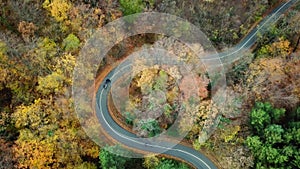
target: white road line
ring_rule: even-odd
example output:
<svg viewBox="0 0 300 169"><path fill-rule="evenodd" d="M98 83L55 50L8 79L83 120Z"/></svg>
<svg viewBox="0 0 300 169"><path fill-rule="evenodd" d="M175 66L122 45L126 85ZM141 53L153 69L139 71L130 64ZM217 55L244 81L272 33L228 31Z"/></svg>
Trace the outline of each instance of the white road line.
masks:
<svg viewBox="0 0 300 169"><path fill-rule="evenodd" d="M244 48L249 41L261 30L264 25L265 27L265 24L267 24L269 20L273 19L273 18L279 11L280 10L284 7L293 0L289 0L291 1L288 1L277 10L278 11L274 13L258 28L257 29L242 46L236 50L231 53L225 55L217 58L206 58L208 59L203 58L201 59L200 57L200 59L205 61L208 60L221 59L236 53ZM116 75L114 74L112 78ZM127 67L126 65L125 67Z"/></svg>
<svg viewBox="0 0 300 169"><path fill-rule="evenodd" d="M261 30L261 27L262 27L271 19L276 15L279 11L280 10L288 4L288 3L292 0L288 1L277 10L277 12L273 13L261 26L259 26L253 35L251 36L250 37L242 46L233 52L228 54L221 57L215 58L201 59L203 60L207 60L220 59L228 56L238 52L239 51L243 48L244 48L245 45L256 35L259 30Z"/></svg>
<svg viewBox="0 0 300 169"><path fill-rule="evenodd" d="M253 34L242 46L233 52L218 58L216 59L220 59L228 56L238 52L239 51L244 48L247 43L254 37L261 28L262 27L271 19L273 19L273 18L279 11L280 10L288 4L288 3L292 0L288 1L283 5L264 22ZM142 145L148 145L146 142L146 144L142 142L137 141L118 132L111 127L105 118L103 114L102 107L101 102L102 104L102 96L104 89L102 89L100 96L99 104L100 106L101 115L108 127L116 134L122 138L126 139L139 144ZM195 158L202 162L208 169L211 169L209 165L204 161L200 158L190 153L183 150L178 149L174 149L157 145L153 145L149 144L151 147L162 148L160 149L179 151L177 152L182 152ZM131 65L126 65L125 67L121 68L118 72L127 67ZM116 71L116 73L115 72L111 78L112 80L117 73ZM202 59L205 60L212 60L216 58L211 58L209 59Z"/></svg>
<svg viewBox="0 0 300 169"><path fill-rule="evenodd" d="M141 145L145 145L143 144L145 143L137 141L133 139L130 138L132 137L128 137L118 132L111 127L105 118L103 114L102 107L101 102L102 104L102 96L104 89L102 89L100 96L99 104L100 106L101 115L107 125L114 133L123 138L139 144ZM167 150L172 150L182 152L195 158L202 162L208 169L211 169L211 167L200 158L190 153L183 150L178 149L174 149L170 148L157 145L149 145L152 147L161 148Z"/></svg>
<svg viewBox="0 0 300 169"><path fill-rule="evenodd" d="M116 72L114 72L113 76L109 79L113 80L114 76L119 72L127 67L131 65L132 64L129 64L120 69Z"/></svg>

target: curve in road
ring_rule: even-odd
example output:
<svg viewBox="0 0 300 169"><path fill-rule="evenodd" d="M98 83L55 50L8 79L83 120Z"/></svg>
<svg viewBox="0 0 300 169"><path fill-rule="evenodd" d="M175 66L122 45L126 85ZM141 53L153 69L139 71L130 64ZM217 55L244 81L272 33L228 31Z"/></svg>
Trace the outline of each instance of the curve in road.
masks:
<svg viewBox="0 0 300 169"><path fill-rule="evenodd" d="M217 167L205 156L199 152L189 147L184 146L179 144L171 148L167 146L169 142L165 142L155 143L153 142L149 143L141 142L135 134L129 132L121 127L113 120L108 111L107 102L107 97L111 86L110 85L106 88L102 87L105 85L105 81L103 81L98 89L96 96L96 113L99 121L101 125L110 136L121 143L125 145L133 148L151 152L155 153L157 152L161 152L162 149L165 150L164 154L173 156L181 159L188 162L193 165L197 168L202 169L217 169ZM230 63L235 60L240 56L237 54L249 49L257 40L257 36L258 32L264 33L262 32L267 29L268 26L276 21L280 15L287 11L290 7L299 0L289 0L276 8L266 17L259 23L259 25L249 32L249 34L237 45L233 48L227 51L220 53L219 57L223 63ZM106 77L105 79L111 79L116 72L113 69ZM205 60L210 60L210 55L202 59Z"/></svg>

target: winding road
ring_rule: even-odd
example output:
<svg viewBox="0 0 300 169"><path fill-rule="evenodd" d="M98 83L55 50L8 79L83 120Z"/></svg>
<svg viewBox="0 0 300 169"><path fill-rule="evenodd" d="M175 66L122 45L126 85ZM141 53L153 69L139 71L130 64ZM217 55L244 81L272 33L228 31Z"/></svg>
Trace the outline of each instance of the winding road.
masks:
<svg viewBox="0 0 300 169"><path fill-rule="evenodd" d="M129 132L122 128L113 120L108 111L107 103L107 99L110 89L111 85L108 85L107 88L104 88L105 83L105 79L117 78L116 74L121 73L116 71L113 69L105 78L100 85L97 92L96 97L96 113L99 121L101 125L104 129L112 138L125 145L132 148L155 153L165 150L164 154L176 157L188 162L197 168L202 169L217 169L216 165L210 160L205 156L199 152L189 147L184 146L180 144L176 145L173 147L167 146L172 143L164 142L144 142L139 139L135 134ZM230 63L241 58L241 53L247 50L257 41L258 37L258 33L263 33L272 23L276 22L280 15L287 11L290 7L299 0L290 0L284 3L283 3L277 7L267 16L258 24L258 26L251 30L247 36L238 44L234 47L224 52L218 54L220 59L221 59L222 63ZM210 60L210 57L205 57L204 60Z"/></svg>

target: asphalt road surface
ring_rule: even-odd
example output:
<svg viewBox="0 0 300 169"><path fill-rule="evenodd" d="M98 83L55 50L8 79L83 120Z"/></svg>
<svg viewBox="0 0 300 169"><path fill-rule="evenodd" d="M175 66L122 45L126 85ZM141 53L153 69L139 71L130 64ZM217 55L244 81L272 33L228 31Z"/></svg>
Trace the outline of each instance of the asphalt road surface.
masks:
<svg viewBox="0 0 300 169"><path fill-rule="evenodd" d="M111 83L107 84L106 79L117 78L121 76L124 71L126 71L125 65L122 72L116 72L115 73L115 69L110 72L103 81L100 86L97 92L96 99L96 110L98 119L101 125L110 136L121 143L125 145L133 148L151 152L156 153L165 150L164 154L173 156L181 159L193 165L197 168L202 169L217 169L216 165L211 162L208 158L199 152L189 147L184 146L179 144L173 147L167 145L171 145L171 143L165 142L144 142L140 140L137 136L129 132L122 128L113 120L108 111L107 104L107 97L111 87ZM247 50L256 42L258 38L257 34L262 33L273 23L277 21L278 17L285 12L294 4L299 0L291 0L281 4L277 7L267 16L237 45L229 50L218 54L223 64L234 62L233 61L240 59L241 53ZM204 59L211 60L209 59L215 57L205 57Z"/></svg>

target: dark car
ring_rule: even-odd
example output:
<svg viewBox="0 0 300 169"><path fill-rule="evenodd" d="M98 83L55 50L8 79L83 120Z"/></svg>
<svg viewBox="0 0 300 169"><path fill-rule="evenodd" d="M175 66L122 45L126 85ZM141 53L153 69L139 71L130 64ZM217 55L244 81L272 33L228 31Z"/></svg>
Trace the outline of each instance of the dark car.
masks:
<svg viewBox="0 0 300 169"><path fill-rule="evenodd" d="M105 89L106 89L111 81L110 79L106 79L104 84L103 87Z"/></svg>

